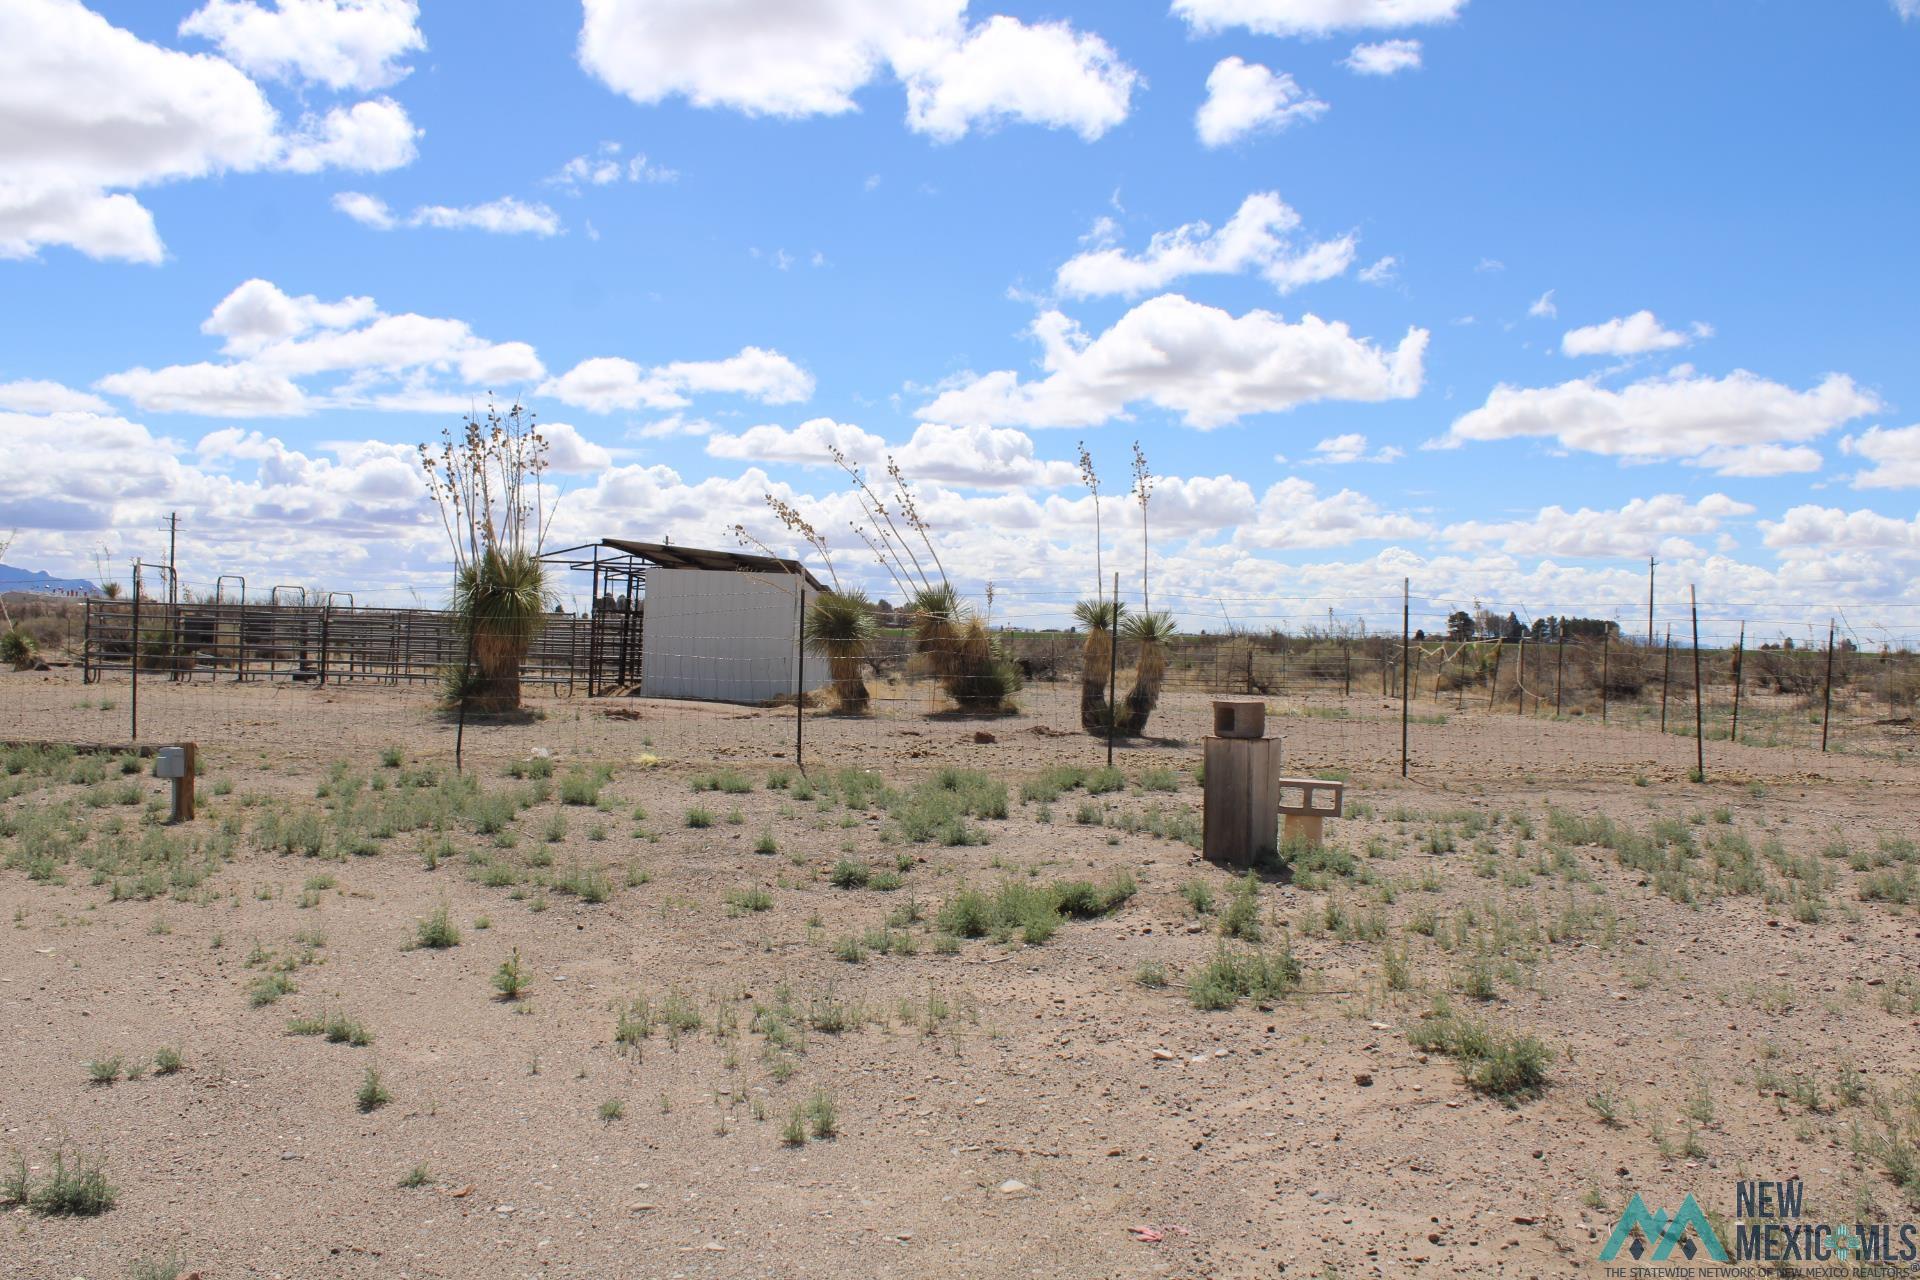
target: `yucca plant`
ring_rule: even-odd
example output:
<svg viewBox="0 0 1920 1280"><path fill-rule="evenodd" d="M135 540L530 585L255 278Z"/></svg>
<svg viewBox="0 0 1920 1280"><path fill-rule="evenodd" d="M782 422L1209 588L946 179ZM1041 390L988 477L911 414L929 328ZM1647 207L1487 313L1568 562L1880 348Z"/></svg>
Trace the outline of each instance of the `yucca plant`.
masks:
<svg viewBox="0 0 1920 1280"><path fill-rule="evenodd" d="M457 570L453 606L458 622L471 646L473 674L466 692L470 711L511 711L520 705L520 667L545 622L549 596L544 565L530 549L504 550L495 546Z"/></svg>
<svg viewBox="0 0 1920 1280"><path fill-rule="evenodd" d="M864 592L855 588L820 593L805 614L803 633L807 647L827 657L840 712L863 715L869 706L869 693L860 671L877 628L872 608Z"/></svg>
<svg viewBox="0 0 1920 1280"><path fill-rule="evenodd" d="M1083 649L1081 695L1081 721L1084 729L1093 733L1105 733L1112 719L1108 690L1112 668L1113 628L1116 617L1124 616L1124 607L1112 600L1087 599L1076 604L1074 611L1076 622L1086 628L1086 640Z"/></svg>
<svg viewBox="0 0 1920 1280"><path fill-rule="evenodd" d="M541 478L546 468L547 441L538 433L533 416L516 403L504 416L490 406L484 422L469 417L458 437L446 431L438 448L419 447L429 492L438 506L454 555L455 578L452 605L470 660L445 685L455 704L479 711L511 711L520 705L520 667L544 623L551 594L540 552L546 526Z"/></svg>
<svg viewBox="0 0 1920 1280"><path fill-rule="evenodd" d="M923 668L939 680L944 690L963 710L995 713L1005 711L1007 699L1022 685L1019 672L1004 656L985 622L961 599L952 585L944 581L916 592L907 604L913 618L914 652Z"/></svg>
<svg viewBox="0 0 1920 1280"><path fill-rule="evenodd" d="M907 602L907 609L911 616L914 653L925 668L943 681L957 669L959 635L968 618L969 610L954 588L945 581L916 590Z"/></svg>
<svg viewBox="0 0 1920 1280"><path fill-rule="evenodd" d="M1003 654L998 643L981 618L970 615L957 629L951 667L942 682L946 692L963 710L998 714L1008 709L1007 702L1022 685L1021 673Z"/></svg>
<svg viewBox="0 0 1920 1280"><path fill-rule="evenodd" d="M1121 624L1121 634L1128 642L1138 646L1134 681L1124 701L1124 711L1120 713L1119 728L1128 736L1142 736L1163 689L1167 663L1167 647L1177 631L1170 613L1149 611L1125 617Z"/></svg>
<svg viewBox="0 0 1920 1280"><path fill-rule="evenodd" d="M31 636L16 623L0 634L0 662L4 662L17 670L26 670L34 665L37 657L36 646Z"/></svg>

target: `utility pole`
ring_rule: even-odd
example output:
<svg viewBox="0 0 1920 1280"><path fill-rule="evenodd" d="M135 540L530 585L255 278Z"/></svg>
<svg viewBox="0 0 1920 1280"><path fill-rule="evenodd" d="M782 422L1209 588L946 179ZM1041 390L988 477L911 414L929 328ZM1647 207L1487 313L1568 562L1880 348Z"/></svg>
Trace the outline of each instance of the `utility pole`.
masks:
<svg viewBox="0 0 1920 1280"><path fill-rule="evenodd" d="M1654 642L1654 626L1655 568L1658 561L1650 554L1649 559L1648 625L1647 642L1650 650Z"/></svg>

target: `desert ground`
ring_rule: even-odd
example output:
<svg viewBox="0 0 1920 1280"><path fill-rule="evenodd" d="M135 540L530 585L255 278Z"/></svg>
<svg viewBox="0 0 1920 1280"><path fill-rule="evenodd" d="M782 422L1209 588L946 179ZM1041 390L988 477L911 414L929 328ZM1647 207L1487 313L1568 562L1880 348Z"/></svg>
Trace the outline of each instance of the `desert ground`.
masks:
<svg viewBox="0 0 1920 1280"><path fill-rule="evenodd" d="M1358 691L1335 706L1271 700L1289 771L1345 779L1348 807L1319 852L1293 850L1249 878L1198 856L1203 692L1170 693L1148 740L1105 747L1072 728L1071 689L1028 689L1020 716L961 720L903 701L871 721L806 714L803 771L794 759L794 709L534 696L532 716L466 725L456 774L453 725L419 689L181 685L142 679L142 741L199 744L198 820L165 826L164 787L137 756L9 747L0 776L0 1151L13 1172L0 1192L0 1272L25 1277L1396 1276L1597 1276L1601 1245L1632 1194L1670 1210L1691 1192L1719 1226L1734 1222L1736 1178L1802 1179L1810 1218L1862 1223L1920 1220L1920 854L1913 766L1883 753L1714 743L1702 784L1690 739L1580 721L1422 708L1411 778L1400 778L1398 705ZM0 675L0 739L124 742L130 689L57 671Z"/></svg>

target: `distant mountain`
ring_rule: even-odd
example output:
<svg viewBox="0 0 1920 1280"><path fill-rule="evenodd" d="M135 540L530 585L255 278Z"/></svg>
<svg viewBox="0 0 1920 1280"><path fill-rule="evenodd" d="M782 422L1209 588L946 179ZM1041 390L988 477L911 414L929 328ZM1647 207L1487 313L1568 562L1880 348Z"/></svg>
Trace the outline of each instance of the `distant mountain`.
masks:
<svg viewBox="0 0 1920 1280"><path fill-rule="evenodd" d="M95 583L83 580L58 578L44 572L30 570L0 563L0 592L26 592L75 596L99 597L104 594Z"/></svg>

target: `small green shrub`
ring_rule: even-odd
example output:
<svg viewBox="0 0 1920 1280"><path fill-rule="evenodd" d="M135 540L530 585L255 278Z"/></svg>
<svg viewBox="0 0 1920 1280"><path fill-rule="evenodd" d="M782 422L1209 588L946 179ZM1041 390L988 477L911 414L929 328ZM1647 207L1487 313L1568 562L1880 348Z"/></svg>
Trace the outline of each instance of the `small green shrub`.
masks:
<svg viewBox="0 0 1920 1280"><path fill-rule="evenodd" d="M377 1070L369 1065L365 1072L362 1083L356 1094L357 1108L364 1113L369 1113L388 1103L392 1100L391 1094L385 1087Z"/></svg>
<svg viewBox="0 0 1920 1280"><path fill-rule="evenodd" d="M517 948L514 948L509 957L501 963L492 978L492 984L504 1000L511 1001L518 1000L530 983L530 977L524 969Z"/></svg>
<svg viewBox="0 0 1920 1280"><path fill-rule="evenodd" d="M1276 951L1235 951L1222 948L1201 968L1188 976L1187 986L1190 1003L1197 1009L1218 1010L1230 1007L1243 998L1272 999L1298 989L1303 975L1302 967L1284 944Z"/></svg>
<svg viewBox="0 0 1920 1280"><path fill-rule="evenodd" d="M432 949L444 949L459 945L461 938L460 932L450 919L448 908L444 903L435 908L429 916L418 921L416 929L416 939L419 946Z"/></svg>
<svg viewBox="0 0 1920 1280"><path fill-rule="evenodd" d="M47 1174L36 1185L29 1181L23 1160L19 1161L17 1172L9 1182L9 1195L18 1203L24 1203L30 1211L45 1216L96 1216L114 1208L118 1195L105 1176L101 1159L61 1148L53 1153Z"/></svg>
<svg viewBox="0 0 1920 1280"><path fill-rule="evenodd" d="M1549 1081L1546 1069L1552 1058L1551 1050L1533 1036L1508 1036L1479 1021L1455 1013L1441 997L1418 1025L1409 1032L1409 1042L1414 1048L1456 1058L1463 1080L1469 1087L1512 1106L1543 1093Z"/></svg>

